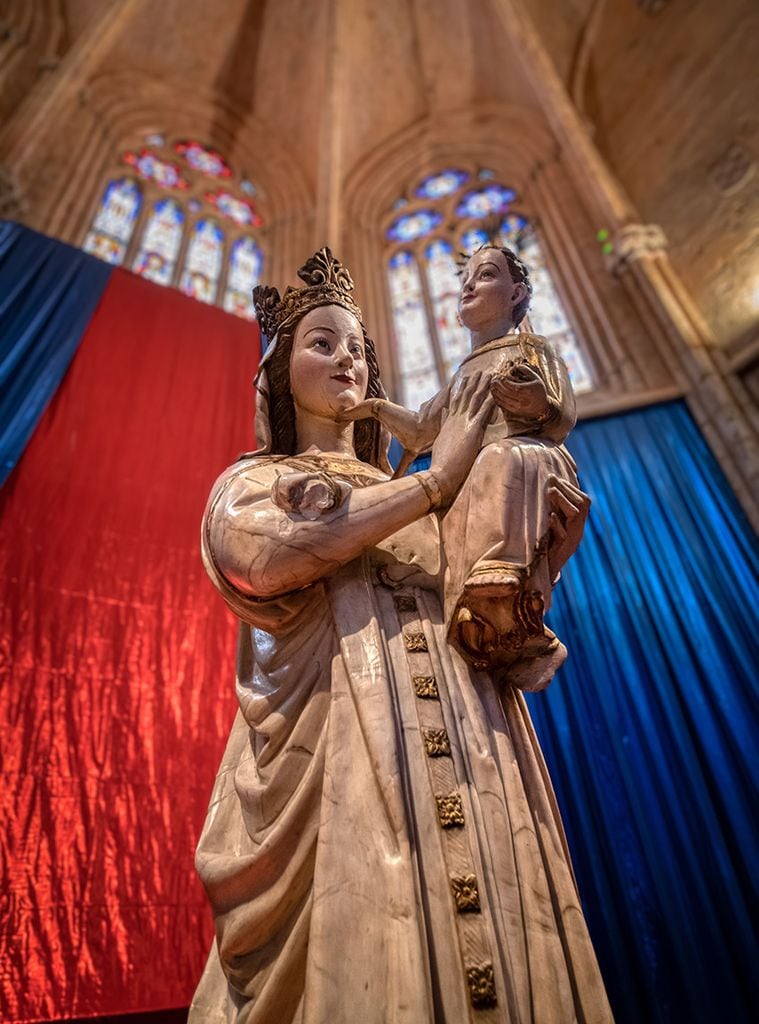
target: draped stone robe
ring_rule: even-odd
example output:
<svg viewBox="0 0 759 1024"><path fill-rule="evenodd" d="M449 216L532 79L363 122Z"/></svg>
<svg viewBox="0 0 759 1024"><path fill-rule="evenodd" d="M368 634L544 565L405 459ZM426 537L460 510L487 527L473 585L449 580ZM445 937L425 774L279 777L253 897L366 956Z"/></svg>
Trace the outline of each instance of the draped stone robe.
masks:
<svg viewBox="0 0 759 1024"><path fill-rule="evenodd" d="M484 1022L559 1024L612 1020L585 924L553 792L522 695L516 690L497 691L489 677L471 670L446 642L442 608L439 522L427 516L318 582L268 601L243 594L229 583L242 531L256 530L273 544L292 544L295 568L299 557L289 515L271 501L271 486L282 472L324 472L353 489L388 479L378 471L354 460L301 456L245 459L223 474L212 493L203 528L204 560L215 586L241 620L237 680L240 707L221 766L197 854L197 866L213 907L217 938L191 1009L190 1024L406 1024Z"/></svg>

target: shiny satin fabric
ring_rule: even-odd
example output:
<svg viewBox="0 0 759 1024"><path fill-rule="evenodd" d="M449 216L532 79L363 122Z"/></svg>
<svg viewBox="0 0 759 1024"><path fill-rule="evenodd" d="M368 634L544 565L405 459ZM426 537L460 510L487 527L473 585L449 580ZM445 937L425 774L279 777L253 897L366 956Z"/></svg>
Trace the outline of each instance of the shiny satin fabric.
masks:
<svg viewBox="0 0 759 1024"><path fill-rule="evenodd" d="M548 623L568 645L569 659L545 694L531 695L528 701L560 804L590 930L618 1022L740 1021L752 1019L757 1000L756 963L755 867L759 859L755 806L759 731L757 632L759 556L755 536L684 403L677 402L579 424L567 443L580 468L580 484L594 499L583 541L556 588Z"/></svg>
<svg viewBox="0 0 759 1024"><path fill-rule="evenodd" d="M0 220L0 486L22 453L46 405L59 386L112 272L109 265L72 247L45 237L17 223Z"/></svg>
<svg viewBox="0 0 759 1024"><path fill-rule="evenodd" d="M235 621L212 592L199 558L199 526L210 483L239 450L252 445L252 382L259 354L258 327L116 270L66 377L0 497L0 686L3 782L0 797L0 963L0 1019L5 1023L188 1006L213 935L210 913L193 867L194 853L216 768L235 713L234 676Z"/></svg>

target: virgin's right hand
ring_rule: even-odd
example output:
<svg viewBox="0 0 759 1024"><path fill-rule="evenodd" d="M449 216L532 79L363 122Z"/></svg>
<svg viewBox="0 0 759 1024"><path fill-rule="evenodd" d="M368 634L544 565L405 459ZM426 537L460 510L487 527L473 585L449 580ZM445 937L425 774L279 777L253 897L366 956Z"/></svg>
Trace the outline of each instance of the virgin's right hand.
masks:
<svg viewBox="0 0 759 1024"><path fill-rule="evenodd" d="M451 393L446 419L433 445L430 470L434 473L442 492L445 503L450 502L465 479L480 449L484 432L492 417L496 406L490 391L491 376L476 373L462 381Z"/></svg>

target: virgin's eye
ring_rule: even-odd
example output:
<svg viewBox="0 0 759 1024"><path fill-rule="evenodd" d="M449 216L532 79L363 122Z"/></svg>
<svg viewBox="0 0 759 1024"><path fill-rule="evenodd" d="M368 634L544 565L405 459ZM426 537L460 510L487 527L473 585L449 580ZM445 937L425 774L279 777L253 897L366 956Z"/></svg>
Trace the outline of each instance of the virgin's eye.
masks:
<svg viewBox="0 0 759 1024"><path fill-rule="evenodd" d="M329 350L329 343L327 339L317 337L312 342L314 347L318 347L323 348Z"/></svg>
<svg viewBox="0 0 759 1024"><path fill-rule="evenodd" d="M364 353L360 345L355 345L350 348L351 353L359 357L359 358L363 358Z"/></svg>
<svg viewBox="0 0 759 1024"><path fill-rule="evenodd" d="M492 271L483 271L481 274L481 278L485 279L490 278L494 276Z"/></svg>

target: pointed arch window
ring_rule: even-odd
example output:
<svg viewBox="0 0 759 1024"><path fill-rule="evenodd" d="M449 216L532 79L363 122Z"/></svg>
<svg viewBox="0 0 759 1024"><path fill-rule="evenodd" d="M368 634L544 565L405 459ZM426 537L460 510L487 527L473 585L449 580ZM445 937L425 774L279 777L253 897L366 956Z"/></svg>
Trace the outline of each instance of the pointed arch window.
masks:
<svg viewBox="0 0 759 1024"><path fill-rule="evenodd" d="M403 404L414 408L440 390L469 351L469 334L458 322L457 312L459 285L457 259L460 253L470 253L488 241L514 249L528 267L534 292L528 315L533 331L548 338L566 361L576 393L591 390L594 384L588 361L576 339L552 279L534 226L513 207L517 200L516 192L495 180L495 173L485 168L476 173L461 167L448 167L428 176L395 202L386 220L387 261L386 268Z"/></svg>
<svg viewBox="0 0 759 1024"><path fill-rule="evenodd" d="M228 311L240 316L252 319L254 315L252 304L252 290L260 282L262 263L262 254L260 248L250 238L240 238L232 244L229 269L227 276L227 287L224 298L224 308Z"/></svg>
<svg viewBox="0 0 759 1024"><path fill-rule="evenodd" d="M181 291L203 302L211 303L215 301L223 256L224 233L215 220L208 218L196 222L190 241L180 284Z"/></svg>
<svg viewBox="0 0 759 1024"><path fill-rule="evenodd" d="M402 249L391 257L388 270L391 300L398 350L403 352L402 374L404 403L415 409L436 391L440 380L439 367L429 328L427 311L423 296L421 275L416 261L411 252Z"/></svg>
<svg viewBox="0 0 759 1024"><path fill-rule="evenodd" d="M132 237L142 201L140 186L132 178L124 177L118 180L111 180L107 185L89 231L86 236L83 246L84 250L114 265L120 265L124 260L128 245Z"/></svg>
<svg viewBox="0 0 759 1024"><path fill-rule="evenodd" d="M159 199L155 204L142 236L140 248L132 269L137 273L161 285L166 285L171 283L181 242L185 216L183 210L174 199Z"/></svg>
<svg viewBox="0 0 759 1024"><path fill-rule="evenodd" d="M150 133L138 145L120 155L119 164L127 166L128 174L112 173L84 240L82 248L114 264L126 264L132 271L156 283L176 287L201 301L217 304L229 312L252 320L252 289L260 280L266 255L262 237L263 219L257 207L257 188L247 176L237 176L231 163L219 152L193 139L172 140L162 133Z"/></svg>

